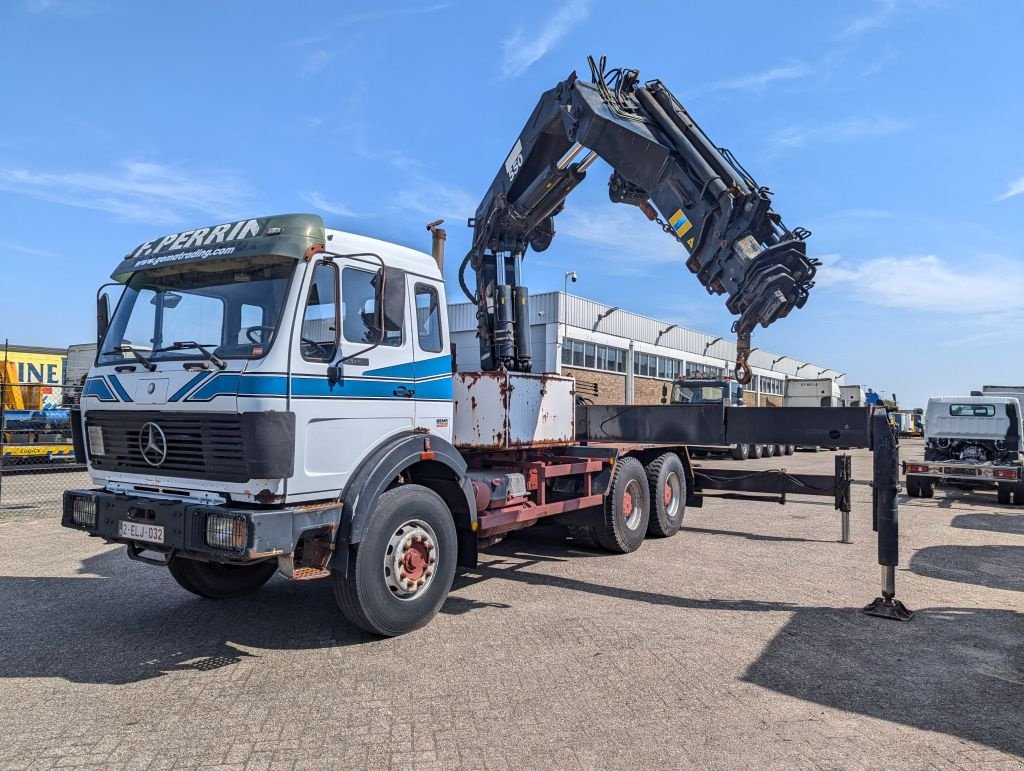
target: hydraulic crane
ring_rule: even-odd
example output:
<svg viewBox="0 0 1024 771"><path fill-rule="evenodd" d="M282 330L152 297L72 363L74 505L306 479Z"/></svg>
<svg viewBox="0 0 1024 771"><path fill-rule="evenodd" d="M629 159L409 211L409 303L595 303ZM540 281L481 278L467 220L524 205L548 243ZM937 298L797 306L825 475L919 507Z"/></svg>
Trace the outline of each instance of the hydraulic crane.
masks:
<svg viewBox="0 0 1024 771"><path fill-rule="evenodd" d="M759 324L765 327L805 304L818 261L806 256L805 239L811 234L803 228L787 229L771 206L770 190L757 184L729 151L714 145L667 87L657 79L641 84L637 69L606 69L606 60L589 58L593 82L581 82L575 72L542 96L468 225L474 228L472 247L459 269L460 286L477 308L482 370L531 371L532 364L527 312L528 290L522 283L521 264L527 249L545 251L555 234L554 221L572 190L585 178L587 170L599 157L612 167L608 193L613 202L633 204L679 242L689 255L685 263L710 293L727 295L726 307L739 317L732 327L737 336L736 377L741 384L749 382L750 332ZM464 279L467 265L476 272L476 289L472 292Z"/></svg>

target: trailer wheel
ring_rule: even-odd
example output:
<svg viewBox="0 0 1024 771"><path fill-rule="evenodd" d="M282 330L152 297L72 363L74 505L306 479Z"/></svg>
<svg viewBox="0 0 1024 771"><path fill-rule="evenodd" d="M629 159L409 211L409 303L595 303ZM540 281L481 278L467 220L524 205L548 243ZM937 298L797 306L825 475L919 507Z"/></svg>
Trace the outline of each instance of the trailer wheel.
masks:
<svg viewBox="0 0 1024 771"><path fill-rule="evenodd" d="M633 552L641 546L646 535L650 519L649 484L643 465L635 457L626 457L617 461L604 505L604 521L595 528L594 535L600 547L610 552L623 554Z"/></svg>
<svg viewBox="0 0 1024 771"><path fill-rule="evenodd" d="M785 445L784 454L788 456L792 456L795 451L795 446L790 444L791 445Z"/></svg>
<svg viewBox="0 0 1024 771"><path fill-rule="evenodd" d="M779 454L777 445L765 445L764 453L765 457L773 457Z"/></svg>
<svg viewBox="0 0 1024 771"><path fill-rule="evenodd" d="M759 444L755 444L751 446L750 456L755 459L760 459L764 454L764 446Z"/></svg>
<svg viewBox="0 0 1024 771"><path fill-rule="evenodd" d="M675 453L665 453L647 465L646 470L650 491L650 516L647 532L648 536L661 537L670 537L676 534L680 529L685 511L686 489L686 477L682 462Z"/></svg>
<svg viewBox="0 0 1024 771"><path fill-rule="evenodd" d="M381 495L373 511L363 540L352 548L346 575L336 570L332 577L336 601L344 616L353 624L370 633L388 637L403 634L427 624L436 614L446 599L454 577L457 557L457 536L453 518L444 501L434 491L419 485L407 484L392 489Z"/></svg>
<svg viewBox="0 0 1024 771"><path fill-rule="evenodd" d="M277 561L262 562L248 565L237 565L198 561L175 556L168 565L170 574L181 587L194 594L209 599L227 599L242 596L254 592L260 588L273 576L277 569Z"/></svg>
<svg viewBox="0 0 1024 771"><path fill-rule="evenodd" d="M746 444L735 444L730 450L731 457L735 460L745 460L749 458L750 452L750 446Z"/></svg>
<svg viewBox="0 0 1024 771"><path fill-rule="evenodd" d="M1008 505L1011 503L1012 491L1009 485L1001 483L997 483L996 493L997 495L997 503L1001 505Z"/></svg>

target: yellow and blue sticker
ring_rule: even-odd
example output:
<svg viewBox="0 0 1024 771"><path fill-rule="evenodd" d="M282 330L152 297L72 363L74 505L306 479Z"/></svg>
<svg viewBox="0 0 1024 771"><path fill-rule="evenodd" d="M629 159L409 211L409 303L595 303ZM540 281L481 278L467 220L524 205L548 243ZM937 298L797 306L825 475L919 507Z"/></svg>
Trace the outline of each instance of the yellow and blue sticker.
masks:
<svg viewBox="0 0 1024 771"><path fill-rule="evenodd" d="M669 222L678 237L681 239L692 229L692 222L686 216L680 208L670 217ZM685 241L688 247L692 249L694 242L693 236Z"/></svg>

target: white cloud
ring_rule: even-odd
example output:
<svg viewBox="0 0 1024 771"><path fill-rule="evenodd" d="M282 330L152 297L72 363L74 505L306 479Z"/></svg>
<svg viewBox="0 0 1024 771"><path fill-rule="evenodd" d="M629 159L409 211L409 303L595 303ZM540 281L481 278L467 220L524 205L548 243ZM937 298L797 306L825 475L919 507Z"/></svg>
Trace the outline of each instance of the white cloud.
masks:
<svg viewBox="0 0 1024 771"><path fill-rule="evenodd" d="M1024 194L1024 176L1023 176L1011 182L1006 192L997 198L997 200L1002 201L1021 194Z"/></svg>
<svg viewBox="0 0 1024 771"><path fill-rule="evenodd" d="M837 254L820 256L823 263L816 276L818 286L844 291L856 300L872 305L918 311L954 317L983 316L996 310L1018 313L1024 309L1024 263L1000 257L989 257L952 264L934 255L874 258L850 265Z"/></svg>
<svg viewBox="0 0 1024 771"><path fill-rule="evenodd" d="M586 244L593 254L605 260L606 272L622 275L656 275L661 265L670 264L684 265L687 255L682 246L633 206L608 204L598 207L582 207L574 204L555 218L556 243L560 235Z"/></svg>
<svg viewBox="0 0 1024 771"><path fill-rule="evenodd" d="M812 74L814 70L807 63L795 61L756 73L744 75L714 83L700 91L709 92L724 90L741 90L757 92L763 91L769 84L777 81L801 79Z"/></svg>
<svg viewBox="0 0 1024 771"><path fill-rule="evenodd" d="M512 36L502 41L504 56L502 67L503 74L508 77L519 76L556 46L572 27L586 19L589 14L590 0L570 0L557 10L539 30L526 33L520 28Z"/></svg>
<svg viewBox="0 0 1024 771"><path fill-rule="evenodd" d="M397 17L429 14L452 7L452 2L443 2L425 6L413 6L385 9L349 14L343 17L338 21L341 25L368 22L381 21Z"/></svg>
<svg viewBox="0 0 1024 771"><path fill-rule="evenodd" d="M872 117L854 116L843 120L810 124L793 124L777 131L767 137L768 155L773 156L789 150L815 144L850 141L868 138L878 138L902 132L908 129L913 125L911 121L884 117Z"/></svg>
<svg viewBox="0 0 1024 771"><path fill-rule="evenodd" d="M400 212L411 212L422 215L430 220L441 218L452 221L464 221L474 214L479 202L478 196L473 195L461 188L421 176L415 174L412 179L406 180L406 185L395 194L393 199L394 209Z"/></svg>
<svg viewBox="0 0 1024 771"><path fill-rule="evenodd" d="M896 0L884 0L875 4L875 8L871 13L853 20L839 32L838 38L847 39L858 37L864 33L884 26L896 12L897 6Z"/></svg>
<svg viewBox="0 0 1024 771"><path fill-rule="evenodd" d="M187 215L198 213L219 218L233 216L251 203L251 192L230 174L210 168L191 175L169 166L144 162L129 162L112 172L78 172L50 173L0 167L0 190L20 195L74 207L106 212L127 220L171 224L185 220Z"/></svg>
<svg viewBox="0 0 1024 771"><path fill-rule="evenodd" d="M309 53L305 58L302 70L304 75L314 75L324 70L329 63L335 57L335 53L327 50L319 49Z"/></svg>
<svg viewBox="0 0 1024 771"><path fill-rule="evenodd" d="M103 0L27 0L25 7L30 13L37 14L51 13L71 17L83 17L107 11L108 3Z"/></svg>
<svg viewBox="0 0 1024 771"><path fill-rule="evenodd" d="M318 209L327 213L345 217L354 217L359 215L344 204L330 201L326 199L318 192L312 190L312 192L301 194L303 199Z"/></svg>

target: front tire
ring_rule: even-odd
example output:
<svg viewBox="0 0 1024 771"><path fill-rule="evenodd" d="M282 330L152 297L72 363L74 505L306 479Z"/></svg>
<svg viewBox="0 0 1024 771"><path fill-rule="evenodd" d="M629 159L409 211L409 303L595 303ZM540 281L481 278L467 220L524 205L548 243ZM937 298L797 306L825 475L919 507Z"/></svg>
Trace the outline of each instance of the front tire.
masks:
<svg viewBox="0 0 1024 771"><path fill-rule="evenodd" d="M606 551L622 554L633 552L641 546L647 533L650 518L649 485L643 465L635 457L627 457L619 460L616 464L604 505L604 521L594 528L594 536L599 545Z"/></svg>
<svg viewBox="0 0 1024 771"><path fill-rule="evenodd" d="M228 599L246 595L258 590L273 576L277 569L277 561L264 562L248 565L236 565L193 560L175 556L168 565L171 575L181 587L194 594L209 599Z"/></svg>
<svg viewBox="0 0 1024 771"><path fill-rule="evenodd" d="M457 535L451 512L439 495L424 486L407 484L392 489L381 495L374 508L363 540L351 549L346 576L337 570L332 576L336 601L346 619L359 628L376 635L391 637L407 633L425 625L435 616L447 598L455 573L457 558Z"/></svg>
<svg viewBox="0 0 1024 771"><path fill-rule="evenodd" d="M645 467L649 484L650 506L650 518L647 530L648 536L659 537L671 537L679 531L685 512L686 490L686 479L684 467L679 457L674 453L664 453Z"/></svg>

